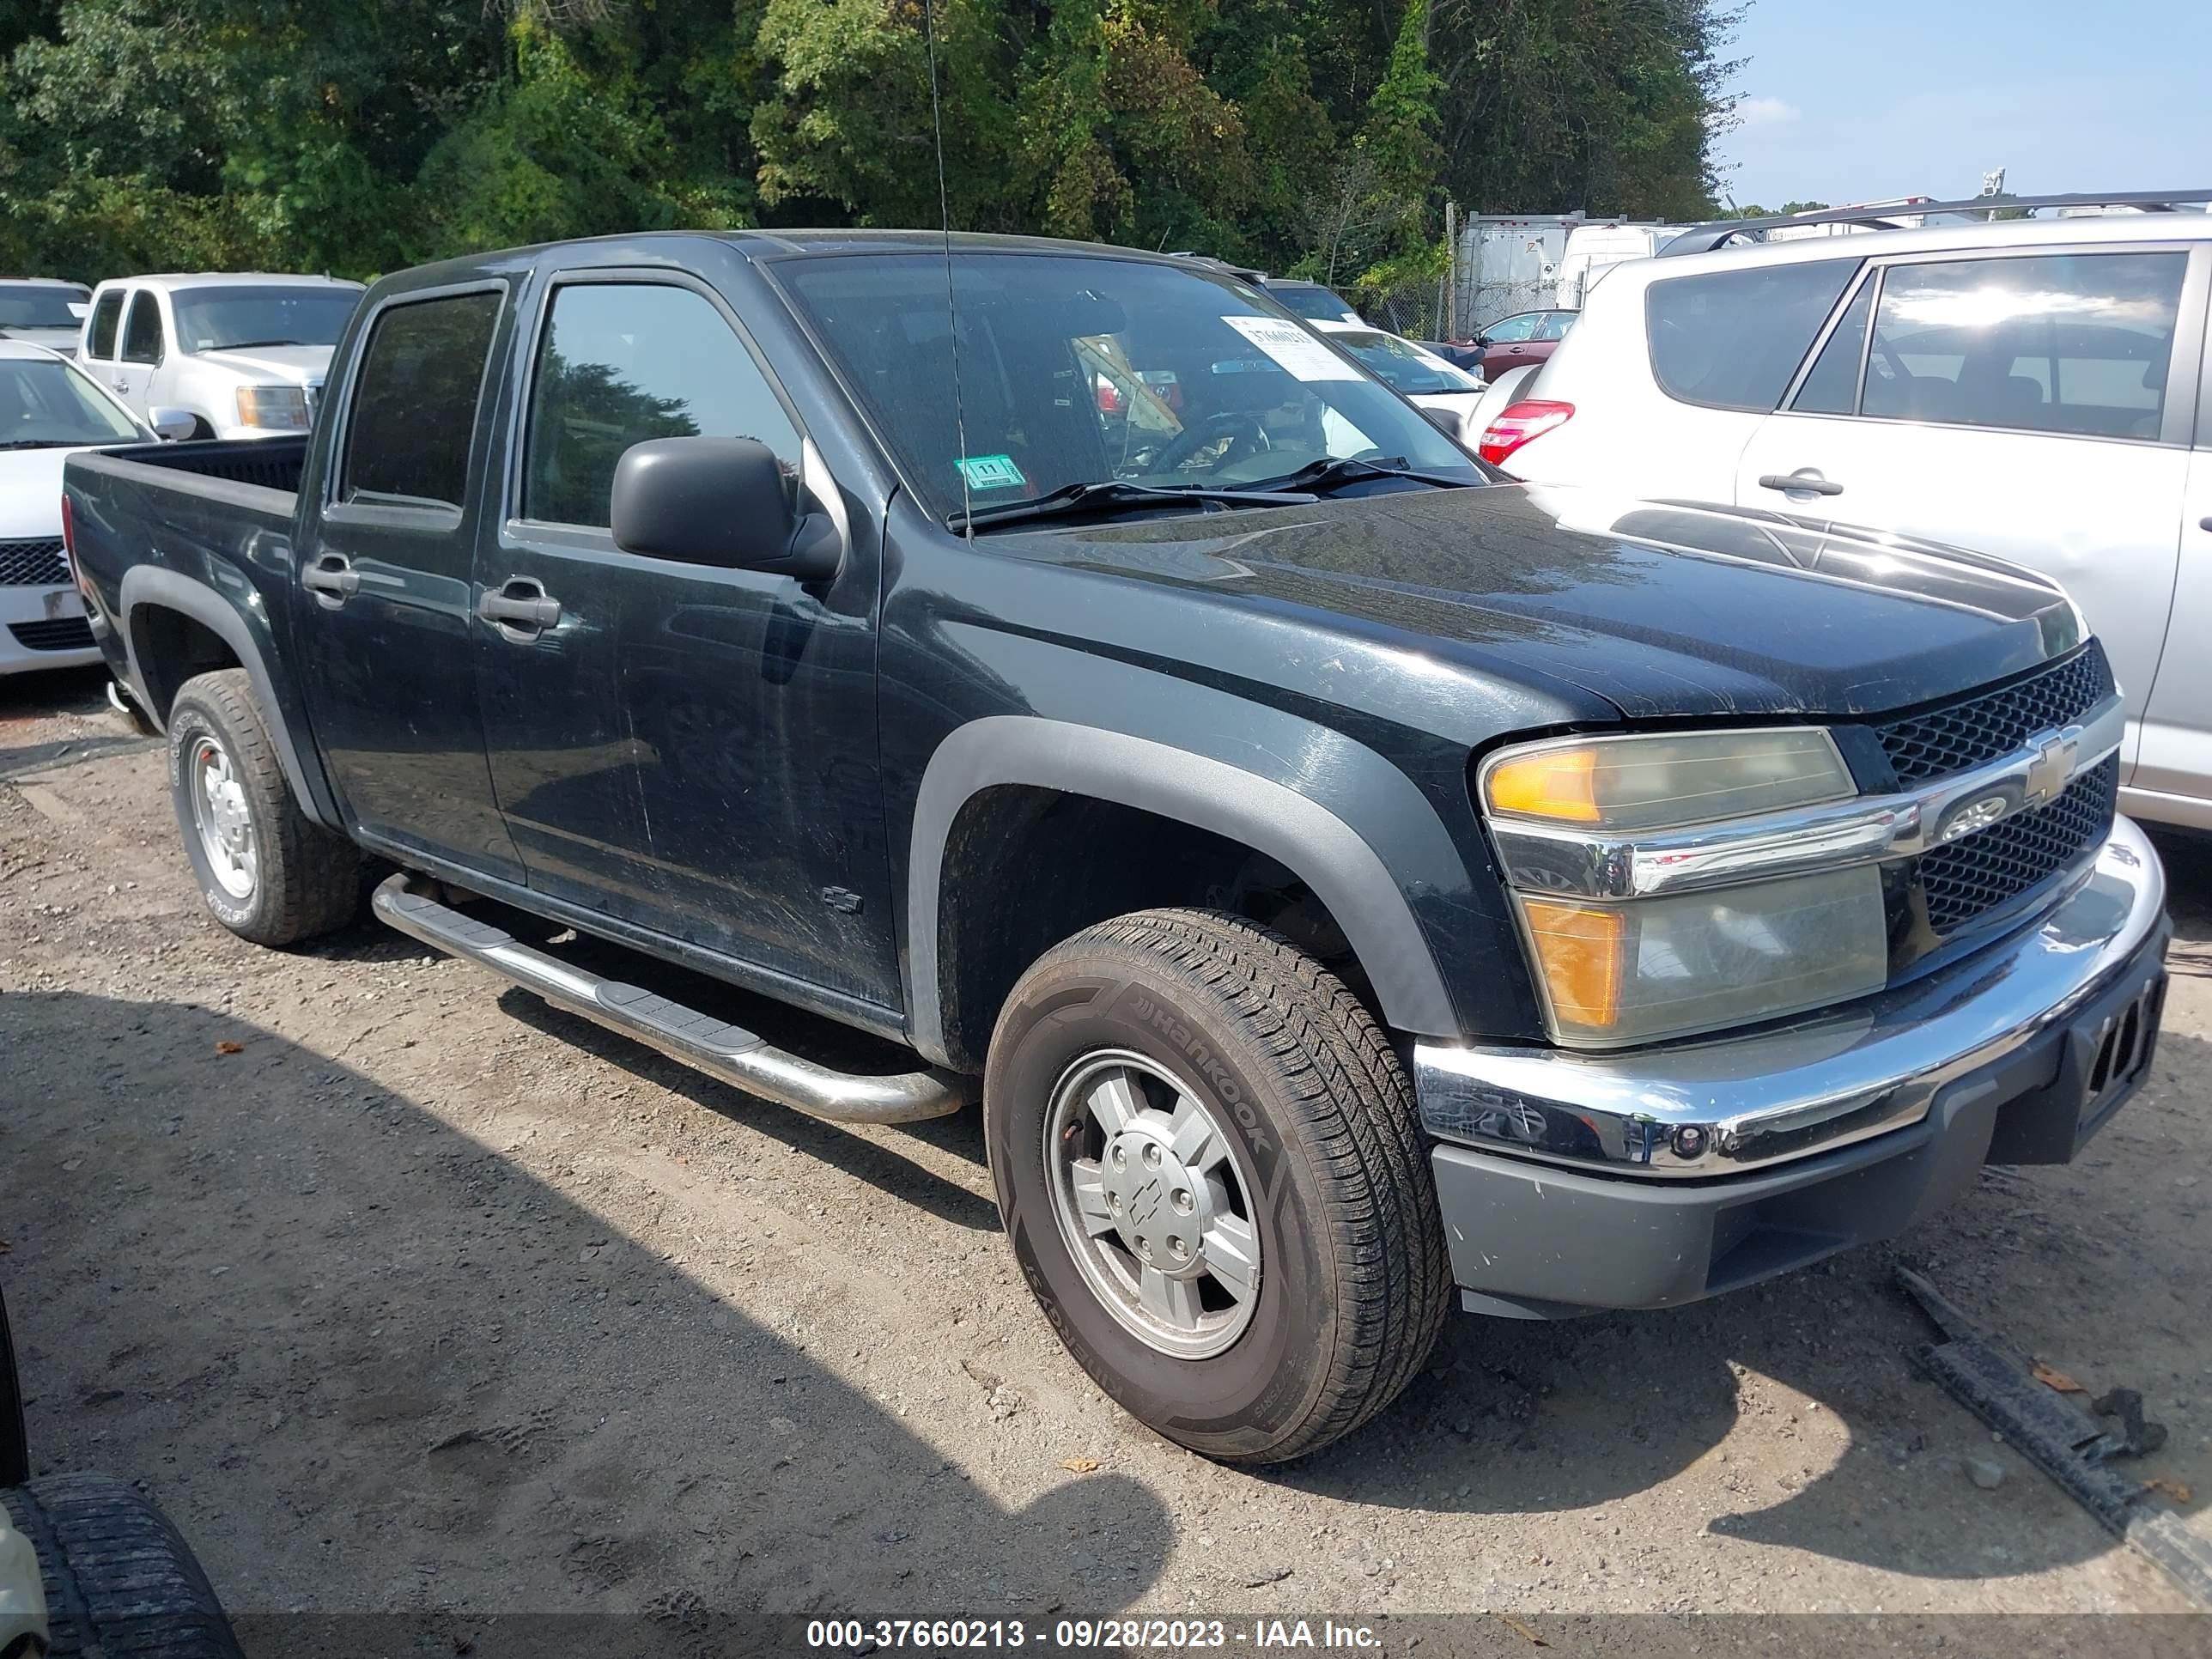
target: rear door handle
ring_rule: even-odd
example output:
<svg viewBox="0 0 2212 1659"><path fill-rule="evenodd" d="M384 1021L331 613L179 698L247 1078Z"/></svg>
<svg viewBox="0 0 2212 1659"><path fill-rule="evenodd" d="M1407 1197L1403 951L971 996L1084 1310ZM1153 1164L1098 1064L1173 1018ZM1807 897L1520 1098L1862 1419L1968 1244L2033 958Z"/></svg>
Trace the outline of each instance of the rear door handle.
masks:
<svg viewBox="0 0 2212 1659"><path fill-rule="evenodd" d="M2200 528L2208 532L2212 532L2212 516L2207 516L2200 520Z"/></svg>
<svg viewBox="0 0 2212 1659"><path fill-rule="evenodd" d="M1787 475L1770 474L1761 476L1758 481L1761 488L1788 493L1806 493L1823 496L1838 495L1844 492L1844 486L1825 479L1813 469L1802 469Z"/></svg>
<svg viewBox="0 0 2212 1659"><path fill-rule="evenodd" d="M301 573L301 585L315 593L319 604L335 610L359 591L361 579L343 554L324 554Z"/></svg>
<svg viewBox="0 0 2212 1659"><path fill-rule="evenodd" d="M540 582L527 577L509 577L498 590L487 589L480 595L477 608L479 617L499 626L504 636L520 641L541 630L558 625L562 611L559 600L545 594Z"/></svg>

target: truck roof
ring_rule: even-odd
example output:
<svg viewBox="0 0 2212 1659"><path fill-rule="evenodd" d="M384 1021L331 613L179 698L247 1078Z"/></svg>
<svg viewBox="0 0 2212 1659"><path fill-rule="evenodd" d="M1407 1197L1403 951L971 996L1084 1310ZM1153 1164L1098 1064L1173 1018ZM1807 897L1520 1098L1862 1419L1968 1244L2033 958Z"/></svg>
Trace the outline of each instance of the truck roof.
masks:
<svg viewBox="0 0 2212 1659"><path fill-rule="evenodd" d="M353 281L316 275L274 273L256 271L239 272L204 271L194 273L155 273L106 279L100 285L103 289L132 285L174 290L200 286L258 286L325 287L358 290L365 285Z"/></svg>

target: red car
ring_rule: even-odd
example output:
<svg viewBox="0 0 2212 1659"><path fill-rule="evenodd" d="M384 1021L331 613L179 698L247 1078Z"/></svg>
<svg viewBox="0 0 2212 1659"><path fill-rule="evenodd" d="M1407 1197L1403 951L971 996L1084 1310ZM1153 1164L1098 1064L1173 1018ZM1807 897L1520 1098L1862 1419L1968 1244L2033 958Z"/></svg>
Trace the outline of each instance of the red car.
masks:
<svg viewBox="0 0 2212 1659"><path fill-rule="evenodd" d="M1510 369L1539 362L1548 357L1578 316L1577 311L1544 310L1508 315L1479 331L1472 340L1435 348L1456 366L1479 373L1486 380L1493 380Z"/></svg>

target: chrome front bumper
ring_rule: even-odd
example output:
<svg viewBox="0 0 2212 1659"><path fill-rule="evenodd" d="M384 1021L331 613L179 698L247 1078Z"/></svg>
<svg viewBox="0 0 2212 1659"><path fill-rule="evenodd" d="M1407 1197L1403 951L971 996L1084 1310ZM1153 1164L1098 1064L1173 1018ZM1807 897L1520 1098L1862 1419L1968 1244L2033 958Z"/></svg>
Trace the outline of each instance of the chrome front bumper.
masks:
<svg viewBox="0 0 2212 1659"><path fill-rule="evenodd" d="M1599 1054L1538 1047L1416 1045L1413 1054L1418 1098L1425 1128L1447 1142L1601 1173L1701 1179L1754 1170L1832 1150L1920 1122L1948 1084L2002 1060L2075 1012L2127 969L2164 927L2165 877L2156 853L2134 823L2119 817L2087 876L2034 925L1924 979L1838 1010L1819 1012L1753 1034Z"/></svg>

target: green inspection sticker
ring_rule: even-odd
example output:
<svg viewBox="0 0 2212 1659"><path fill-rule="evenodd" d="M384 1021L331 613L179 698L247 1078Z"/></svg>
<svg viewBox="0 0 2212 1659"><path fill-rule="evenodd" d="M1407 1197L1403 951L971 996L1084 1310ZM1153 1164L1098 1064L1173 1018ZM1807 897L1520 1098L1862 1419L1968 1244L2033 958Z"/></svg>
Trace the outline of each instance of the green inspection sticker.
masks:
<svg viewBox="0 0 2212 1659"><path fill-rule="evenodd" d="M1024 487L1027 481L1010 455L1002 454L959 458L956 463L969 489L979 491Z"/></svg>

